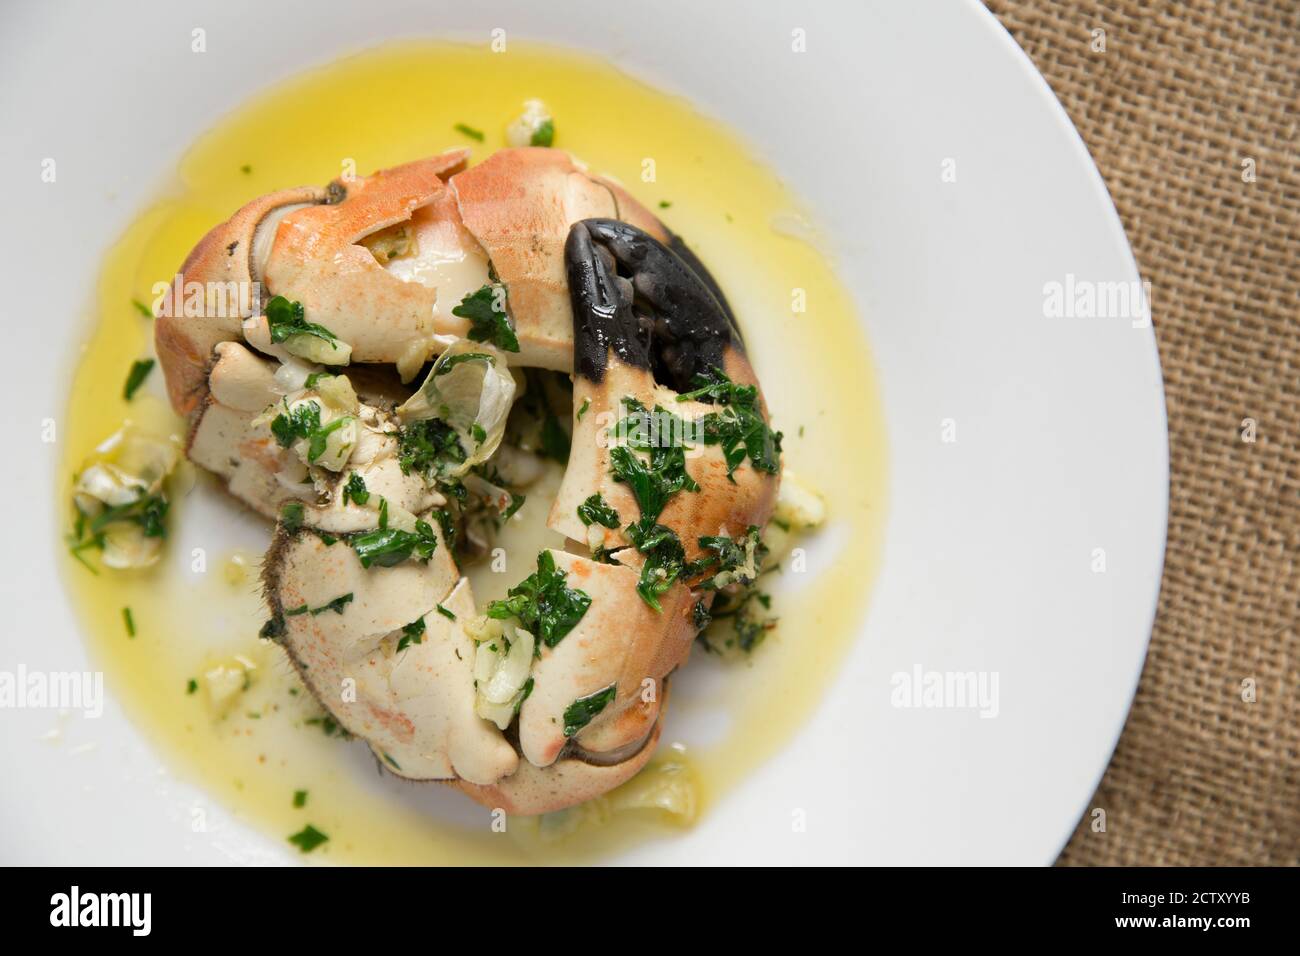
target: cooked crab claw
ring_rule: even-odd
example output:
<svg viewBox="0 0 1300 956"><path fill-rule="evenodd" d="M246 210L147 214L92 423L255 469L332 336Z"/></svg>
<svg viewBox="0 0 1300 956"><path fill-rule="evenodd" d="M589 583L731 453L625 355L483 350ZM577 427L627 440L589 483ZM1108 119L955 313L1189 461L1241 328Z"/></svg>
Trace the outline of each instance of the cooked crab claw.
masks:
<svg viewBox="0 0 1300 956"><path fill-rule="evenodd" d="M678 534L688 560L701 556L700 536L743 537L750 526L763 526L771 514L779 484L779 438L767 426L767 410L728 305L714 280L693 255L683 256L679 239L666 244L629 223L600 219L574 224L566 244L566 263L575 324L574 430L568 468L549 517L550 527L605 553L635 544L626 528L644 514L635 486L617 460L627 462L628 428L618 426L632 417L642 430L635 447L668 453L680 447L688 480L681 491L670 496L653 520ZM579 508L596 493L620 518L614 528L584 521Z"/></svg>
<svg viewBox="0 0 1300 956"><path fill-rule="evenodd" d="M267 633L281 642L308 687L347 731L364 739L392 772L411 779L462 779L486 786L515 771L519 758L501 733L474 713L473 645L459 623L476 613L468 581L460 577L440 531L430 530L437 542L427 561L409 559L391 567L364 567L358 551L344 541L303 529L292 532L282 528L268 554L264 579L273 622Z"/></svg>

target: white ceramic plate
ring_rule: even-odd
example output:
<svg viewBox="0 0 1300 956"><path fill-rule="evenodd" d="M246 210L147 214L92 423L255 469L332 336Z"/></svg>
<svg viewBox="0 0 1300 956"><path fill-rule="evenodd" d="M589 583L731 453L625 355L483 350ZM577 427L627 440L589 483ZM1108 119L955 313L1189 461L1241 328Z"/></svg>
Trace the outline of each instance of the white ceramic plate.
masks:
<svg viewBox="0 0 1300 956"><path fill-rule="evenodd" d="M83 670L86 657L54 569L56 445L41 444L42 419L60 417L72 352L102 253L208 123L269 84L304 67L389 38L414 35L483 36L493 27L599 52L658 86L682 92L742 133L810 205L857 300L878 360L889 431L891 504L884 565L863 631L825 702L792 744L728 796L688 838L637 848L625 860L1045 864L1054 859L1091 796L1121 729L1144 658L1160 578L1167 500L1167 443L1160 366L1148 321L1046 315L1047 284L1136 282L1136 269L1113 207L1084 146L1046 85L996 20L975 2L713 3L661 0L654 4L355 2L312 3L310 12L236 0L197 6L152 0L124 15L116 5L23 3L8 7L0 45L0 170L9 189L0 241L9 354L0 384L6 441L3 669ZM64 719L37 710L0 710L0 861L88 863L288 860L279 846L224 815L182 845L172 837L193 791L169 777L112 701L103 718L75 733L98 747L78 755L41 739ZM922 670L997 673L998 713L894 707L893 674ZM189 52L190 30L205 27L209 51L199 59ZM58 188L40 182L41 160L59 157ZM792 30L806 30L807 53L792 53ZM830 127L833 150L804 145ZM955 422L957 441L943 442L944 419ZM1094 549L1105 549L1106 571L1096 573ZM792 826L793 810L803 810L807 831Z"/></svg>

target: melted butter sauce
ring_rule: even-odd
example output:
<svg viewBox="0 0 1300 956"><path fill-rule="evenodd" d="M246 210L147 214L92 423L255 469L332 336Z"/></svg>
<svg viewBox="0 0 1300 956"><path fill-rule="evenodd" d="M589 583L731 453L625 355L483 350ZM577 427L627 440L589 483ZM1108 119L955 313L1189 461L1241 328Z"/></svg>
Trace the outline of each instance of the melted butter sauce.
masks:
<svg viewBox="0 0 1300 956"><path fill-rule="evenodd" d="M773 226L801 215L793 194L720 124L696 113L687 101L657 92L599 61L548 47L512 43L508 54L457 44L418 42L382 47L292 79L217 122L180 163L178 179L155 205L141 213L106 258L69 400L61 503L68 500L71 476L94 446L129 419L151 432L181 435L182 424L164 403L159 372L128 406L119 396L131 361L152 353L152 328L130 301L151 302L153 283L168 281L201 234L249 199L270 190L333 179L353 165L360 174L463 144L480 158L505 145L504 129L528 98L543 98L556 119L556 145L624 183L694 248L722 285L739 316L777 428L785 431L785 466L810 480L827 499L828 525L805 541L809 571L796 574L788 559L781 574L765 579L781 622L751 657L726 663L697 649L676 685L660 752L682 742L699 788L699 827L756 765L776 755L818 704L860 625L877 568L885 514L885 432L870 356L848 293L817 249ZM311 719L322 713L303 691L281 651L255 638L265 613L257 591L258 559L269 529L227 497L210 478L182 469L162 562L145 572L90 572L69 557L63 572L94 657L128 713L176 773L200 785L235 815L280 841L310 823L331 837L308 861L417 864L597 860L640 839L671 839L676 830L651 811L624 814L555 842L539 842L519 820L494 833L488 812L439 785L406 783L378 775L364 743L327 737ZM510 572L495 575L485 565L469 572L480 606L526 575L539 548L561 540L542 525L559 476L558 467L543 479L509 529ZM248 689L224 715L214 715L201 675L237 654L254 664ZM483 144L452 129L459 122L484 131ZM122 607L131 606L138 635L126 637ZM806 312L791 309L796 288L806 294ZM308 790L307 806L293 807L296 790ZM653 159L654 181L642 177Z"/></svg>

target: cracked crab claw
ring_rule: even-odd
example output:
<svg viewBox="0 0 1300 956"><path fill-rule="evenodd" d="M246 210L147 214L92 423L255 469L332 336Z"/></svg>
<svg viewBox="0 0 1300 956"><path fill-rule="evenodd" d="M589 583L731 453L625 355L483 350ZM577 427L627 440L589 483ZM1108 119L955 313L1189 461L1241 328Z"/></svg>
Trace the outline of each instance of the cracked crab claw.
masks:
<svg viewBox="0 0 1300 956"><path fill-rule="evenodd" d="M460 788L480 803L520 814L547 812L573 805L629 780L653 754L668 690L668 675L686 659L695 634L690 613L694 598L680 582L664 595L660 614L636 600L637 570L622 565L602 563L564 552L546 551L539 554L537 572L511 591L509 599L489 605L488 614L466 628L476 642L477 713L506 728L517 713L516 737L521 760L517 772L490 787L462 784Z"/></svg>
<svg viewBox="0 0 1300 956"><path fill-rule="evenodd" d="M488 785L515 771L519 758L499 730L474 713L473 645L460 623L476 613L468 580L460 578L436 520L416 520L410 533L391 525L345 541L323 537L313 530L279 530L265 564L264 583L273 618L266 632L282 644L310 690L347 731L367 742L391 772L412 779L457 779Z"/></svg>
<svg viewBox="0 0 1300 956"><path fill-rule="evenodd" d="M571 231L566 252L575 319L575 407L586 411L575 418L569 463L547 523L554 529L605 552L633 546L646 553L657 542L659 554L648 554L652 574L661 570L666 528L681 544L680 562L699 560L707 552L698 539L709 536L743 537L750 526L763 526L771 515L779 482L779 436L768 427L766 409L733 318L715 282L693 256L685 256L633 226L610 219L577 223ZM606 525L585 520L583 506L594 497L614 516Z"/></svg>
<svg viewBox="0 0 1300 956"><path fill-rule="evenodd" d="M324 329L349 347L351 362L402 363L408 371L419 367L430 352L432 335L457 330L462 324L447 314L461 287L486 278L486 262L470 236L448 219L455 207L443 179L465 166L467 151L455 151L374 173L368 177L334 182L329 191L331 202L289 212L278 225L266 257L265 280L270 293L301 305L307 323ZM253 317L244 327L247 339L267 351L274 335L270 315ZM391 240L394 228L407 230L405 242ZM475 275L467 282L457 274L467 269ZM368 237L380 237L372 249L363 244Z"/></svg>

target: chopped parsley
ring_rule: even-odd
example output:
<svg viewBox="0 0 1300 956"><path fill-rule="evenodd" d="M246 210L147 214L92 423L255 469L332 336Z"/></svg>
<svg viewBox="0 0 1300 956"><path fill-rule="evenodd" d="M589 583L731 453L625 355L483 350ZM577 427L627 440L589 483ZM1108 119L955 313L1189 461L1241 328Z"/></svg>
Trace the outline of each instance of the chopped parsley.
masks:
<svg viewBox="0 0 1300 956"><path fill-rule="evenodd" d="M334 348L338 348L338 339L332 332L323 326L305 321L305 313L302 304L277 295L268 300L265 311L270 332L271 342L279 344L296 335L306 335L318 338L328 343Z"/></svg>
<svg viewBox="0 0 1300 956"><path fill-rule="evenodd" d="M402 627L402 636L399 640L396 649L399 653L411 644L422 644L426 631L426 620L422 617Z"/></svg>
<svg viewBox="0 0 1300 956"><path fill-rule="evenodd" d="M638 580L637 592L648 605L657 612L663 611L659 599L684 572L690 577L695 571L695 566L686 564L684 548L677 534L671 529L656 522L644 515L639 521L628 526L626 530L628 537L645 558Z"/></svg>
<svg viewBox="0 0 1300 956"><path fill-rule="evenodd" d="M657 519L672 496L684 488L694 491L698 490L698 486L685 470L685 460L680 448L676 454L652 455L649 465L634 454L630 447L621 444L610 450L613 478L629 485L644 517L653 520Z"/></svg>
<svg viewBox="0 0 1300 956"><path fill-rule="evenodd" d="M321 405L314 400L303 402L276 416L271 423L271 432L280 446L287 448L300 438L308 442L308 462L315 462L326 451L329 435L355 421L351 416L342 416L324 425L320 421Z"/></svg>
<svg viewBox="0 0 1300 956"><path fill-rule="evenodd" d="M151 358L134 361L130 369L124 387L123 396L125 400L130 401L136 392L143 384L155 365L155 360Z"/></svg>
<svg viewBox="0 0 1300 956"><path fill-rule="evenodd" d="M426 521L416 521L414 533L386 526L386 507L381 513L381 528L353 537L350 542L365 569L375 565L382 567L392 567L412 557L427 564L437 547L437 537L432 527Z"/></svg>
<svg viewBox="0 0 1300 956"><path fill-rule="evenodd" d="M308 823L300 832L288 837L288 841L297 846L303 854L311 852L330 839L326 835Z"/></svg>
<svg viewBox="0 0 1300 956"><path fill-rule="evenodd" d="M366 504L370 496L365 481L359 473L353 471L344 487L342 498L344 505L350 501L358 505Z"/></svg>
<svg viewBox="0 0 1300 956"><path fill-rule="evenodd" d="M459 305L452 308L452 314L469 320L471 326L467 337L474 341L489 342L504 351L518 353L520 349L517 337L504 309L497 310L498 290L502 299L506 293L504 287L498 284L486 284L476 291L465 296Z"/></svg>
<svg viewBox="0 0 1300 956"><path fill-rule="evenodd" d="M280 512L280 520L285 529L292 534L302 527L304 519L304 505L297 501L290 501L283 505Z"/></svg>
<svg viewBox="0 0 1300 956"><path fill-rule="evenodd" d="M299 616L310 613L313 617L328 611L333 611L338 614L343 614L345 606L352 601L354 596L351 592L336 598L326 604L316 608L311 608L306 604L284 611L284 616L288 617Z"/></svg>
<svg viewBox="0 0 1300 956"><path fill-rule="evenodd" d="M463 463L467 456L455 430L444 421L435 418L417 421L403 427L398 431L399 463L403 474L417 473L429 478L437 477L447 466Z"/></svg>
<svg viewBox="0 0 1300 956"><path fill-rule="evenodd" d="M332 611L338 614L342 615L347 604L351 603L354 598L354 594L350 592L339 596L322 606L317 608L311 609L311 615L314 616L321 614L327 611Z"/></svg>
<svg viewBox="0 0 1300 956"><path fill-rule="evenodd" d="M536 147L551 147L554 141L554 124L552 118L547 118L540 123L532 133L530 139L530 145Z"/></svg>
<svg viewBox="0 0 1300 956"><path fill-rule="evenodd" d="M576 417L580 422L588 410L591 403L590 398L584 398L583 402L577 412Z"/></svg>
<svg viewBox="0 0 1300 956"><path fill-rule="evenodd" d="M454 520L449 512L445 510L440 509L432 512L432 515L439 525L441 530L444 542L449 549L455 549L456 529Z"/></svg>
<svg viewBox="0 0 1300 956"><path fill-rule="evenodd" d="M68 546L73 557L94 573L99 574L95 568L82 554L89 549L104 550L108 529L115 524L135 524L141 527L146 538L166 538L166 529L164 521L169 508L169 502L162 492L150 495L143 494L132 502L105 508L92 517L76 506L77 515L72 533L67 538Z"/></svg>
<svg viewBox="0 0 1300 956"><path fill-rule="evenodd" d="M733 629L733 636L725 641L726 646L736 646L747 653L752 652L777 623L777 618L764 613L771 608L771 596L753 587L741 591L739 597L731 598L724 608L713 607L712 616L714 620L730 619ZM703 632L698 636L707 651L716 651L707 637L707 632Z"/></svg>
<svg viewBox="0 0 1300 956"><path fill-rule="evenodd" d="M455 621L457 620L457 615L449 609L444 606L439 602L436 606L437 612L450 620Z"/></svg>
<svg viewBox="0 0 1300 956"><path fill-rule="evenodd" d="M129 606L122 609L125 628L129 638L134 638L136 635L136 630L132 612Z"/></svg>
<svg viewBox="0 0 1300 956"><path fill-rule="evenodd" d="M191 678L187 683L186 690L186 695L192 695L196 693L199 687L199 685L196 679Z"/></svg>
<svg viewBox="0 0 1300 956"><path fill-rule="evenodd" d="M305 721L307 725L320 727L326 737L339 737L345 739L350 739L352 735L330 715L319 717L310 718Z"/></svg>
<svg viewBox="0 0 1300 956"><path fill-rule="evenodd" d="M723 411L706 414L699 421L705 444L722 446L728 477L734 482L733 473L747 457L755 470L775 475L779 470L782 434L770 429L759 406L757 386L735 384L720 368L714 367L694 377L695 390L678 396L678 401L699 400L723 406Z"/></svg>
<svg viewBox="0 0 1300 956"><path fill-rule="evenodd" d="M485 138L485 134L480 130L474 128L464 123L458 123L453 126L453 129L469 138L479 142L483 142Z"/></svg>
<svg viewBox="0 0 1300 956"><path fill-rule="evenodd" d="M579 698L567 707L563 716L564 722L563 733L566 738L574 736L585 727L614 700L616 693L616 683L610 685L589 695Z"/></svg>
<svg viewBox="0 0 1300 956"><path fill-rule="evenodd" d="M664 209L670 208L672 204L669 200L660 200L658 204L659 208Z"/></svg>
<svg viewBox="0 0 1300 956"><path fill-rule="evenodd" d="M614 436L626 442L611 449L610 455L614 479L629 484L644 517L656 521L671 496L682 490L698 491L699 487L686 470L685 448L682 441L690 426L676 415L659 407L649 412L642 403L629 396L622 400L631 413L610 428ZM648 464L633 453L633 449L649 452Z"/></svg>
<svg viewBox="0 0 1300 956"><path fill-rule="evenodd" d="M506 521L519 511L526 501L526 496L510 491L510 503L505 511L501 515L501 520Z"/></svg>
<svg viewBox="0 0 1300 956"><path fill-rule="evenodd" d="M143 317L153 319L154 315L151 307L138 299L133 299L132 303L135 308Z"/></svg>
<svg viewBox="0 0 1300 956"><path fill-rule="evenodd" d="M292 804L294 808L303 808L306 804L308 796L308 791L304 790L298 790L294 792Z"/></svg>
<svg viewBox="0 0 1300 956"><path fill-rule="evenodd" d="M549 551L541 551L537 559L537 571L509 591L506 599L489 602L487 615L495 619L518 618L524 628L534 634L540 642L548 647L554 647L576 626L591 604L591 597L581 590L568 588L566 573L557 569L553 554Z"/></svg>
<svg viewBox="0 0 1300 956"><path fill-rule="evenodd" d="M534 678L530 676L526 681L522 688L514 707L514 712L516 715L520 712L523 702L527 700L534 688Z"/></svg>
<svg viewBox="0 0 1300 956"><path fill-rule="evenodd" d="M589 497L577 507L577 514L584 525L589 527L595 523L610 529L616 529L620 523L618 512L606 502L598 491Z"/></svg>
<svg viewBox="0 0 1300 956"><path fill-rule="evenodd" d="M735 539L725 535L707 536L698 539L701 548L712 553L699 562L698 571L715 570L714 576L700 585L707 589L714 589L736 583L747 587L757 579L769 550L762 541L760 528L750 525L743 538Z"/></svg>

